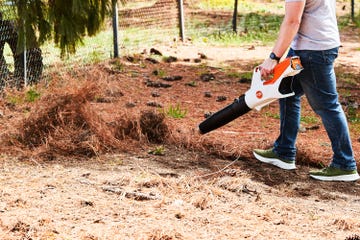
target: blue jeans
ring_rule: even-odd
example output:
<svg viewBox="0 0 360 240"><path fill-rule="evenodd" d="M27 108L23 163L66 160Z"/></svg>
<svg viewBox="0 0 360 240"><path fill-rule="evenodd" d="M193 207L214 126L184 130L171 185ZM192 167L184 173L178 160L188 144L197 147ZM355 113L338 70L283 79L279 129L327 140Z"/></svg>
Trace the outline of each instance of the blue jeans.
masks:
<svg viewBox="0 0 360 240"><path fill-rule="evenodd" d="M356 163L352 149L347 120L341 105L338 100L338 95L336 87L336 78L333 64L338 54L338 48L323 51L301 50L294 51L290 48L289 56L296 55L300 57L304 69L297 75L293 79L292 88L296 95L291 97L280 99L280 134L274 144L274 152L284 159L295 160L296 154L296 140L300 123L301 101L301 96L305 94L311 107L321 118L330 140L333 152L333 158L330 166L346 170L352 170L356 169Z"/></svg>

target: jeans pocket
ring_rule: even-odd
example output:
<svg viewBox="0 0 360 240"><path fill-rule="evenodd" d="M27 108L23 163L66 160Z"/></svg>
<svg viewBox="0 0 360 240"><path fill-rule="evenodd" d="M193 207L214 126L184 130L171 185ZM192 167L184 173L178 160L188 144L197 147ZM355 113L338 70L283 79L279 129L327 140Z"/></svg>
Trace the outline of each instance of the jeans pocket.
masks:
<svg viewBox="0 0 360 240"><path fill-rule="evenodd" d="M324 60L326 64L332 64L338 56L338 48L332 48L334 49L327 50L323 52L323 54Z"/></svg>

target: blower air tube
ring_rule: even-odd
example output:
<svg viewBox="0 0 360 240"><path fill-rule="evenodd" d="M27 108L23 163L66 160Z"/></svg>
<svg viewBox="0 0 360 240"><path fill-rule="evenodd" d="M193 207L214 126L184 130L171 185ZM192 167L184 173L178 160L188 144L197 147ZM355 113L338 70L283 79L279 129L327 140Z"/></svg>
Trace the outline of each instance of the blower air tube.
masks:
<svg viewBox="0 0 360 240"><path fill-rule="evenodd" d="M251 110L247 105L245 101L245 94L238 97L240 98L235 99L233 103L229 105L208 117L208 118L199 124L199 131L201 134L205 134L222 126L226 124L243 115Z"/></svg>

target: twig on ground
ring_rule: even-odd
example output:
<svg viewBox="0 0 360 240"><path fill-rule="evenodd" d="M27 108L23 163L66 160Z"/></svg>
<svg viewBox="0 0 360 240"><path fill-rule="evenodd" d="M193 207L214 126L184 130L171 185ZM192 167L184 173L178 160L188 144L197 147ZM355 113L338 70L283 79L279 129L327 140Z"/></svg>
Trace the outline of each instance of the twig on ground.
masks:
<svg viewBox="0 0 360 240"><path fill-rule="evenodd" d="M162 198L152 193L146 194L147 193L135 192L128 192L118 187L108 186L103 186L102 189L103 191L115 193L116 194L125 196L127 198L132 198L136 200L142 201L143 200L157 200Z"/></svg>
<svg viewBox="0 0 360 240"><path fill-rule="evenodd" d="M215 172L199 176L198 175L195 179L205 178L211 176L224 172L227 168L234 164L241 158L239 157L237 158L233 161L227 165L223 168Z"/></svg>

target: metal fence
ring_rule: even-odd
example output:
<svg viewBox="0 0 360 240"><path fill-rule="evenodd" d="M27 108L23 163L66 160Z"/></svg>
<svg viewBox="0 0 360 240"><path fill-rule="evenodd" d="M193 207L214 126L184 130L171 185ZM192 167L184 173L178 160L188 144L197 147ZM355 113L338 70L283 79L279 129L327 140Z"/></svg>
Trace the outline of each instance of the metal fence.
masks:
<svg viewBox="0 0 360 240"><path fill-rule="evenodd" d="M220 37L224 34L242 33L251 31L258 32L272 29L277 30L279 26L279 19L282 15L274 15L257 13L245 14L237 11L236 5L246 5L245 1L238 3L234 1L233 5L218 9L211 5L211 1L201 0L136 0L127 3L126 5L119 5L119 43L122 54L145 49L157 44L171 44L180 40L192 40L203 41L206 45L206 39Z"/></svg>
<svg viewBox="0 0 360 240"><path fill-rule="evenodd" d="M179 17L180 9L178 0L166 0L150 1L152 0L144 1L136 0L130 2L125 5L119 5L119 30L120 34L119 43L123 53L127 51L131 51L132 49L145 48L152 44L161 42L163 43L170 42L179 37Z"/></svg>
<svg viewBox="0 0 360 240"><path fill-rule="evenodd" d="M239 34L250 32L260 32L270 29L278 29L280 20L275 18L281 18L282 8L279 14L266 14L266 3L263 12L252 12L248 9L246 14L243 9L247 2L242 0L236 5L238 1L234 0L234 5L222 8L211 6L211 1L203 0L132 0L123 5L118 2L115 14L116 24L110 19L105 29L94 38L84 38L84 46L78 48L77 53L64 60L59 58L60 54L54 45L50 43L38 48L19 50L21 45L26 45L18 42L18 30L14 22L16 12L10 1L0 1L0 88L7 86L21 87L25 84L31 84L40 81L47 69L59 62L65 63L82 62L93 62L117 56L114 46L118 47L119 54L124 55L145 49L158 44L167 45L181 40L196 39L202 39L227 33L235 32ZM344 2L343 10L349 14L353 12L360 15L358 0L354 4L353 0ZM282 5L284 1L277 1ZM353 4L354 10L350 9ZM116 26L115 31L112 26ZM116 41L113 40L116 35Z"/></svg>
<svg viewBox="0 0 360 240"><path fill-rule="evenodd" d="M11 2L4 2L0 7L0 88L4 88L6 86L13 86L19 88L25 85L35 83L40 80L43 70L42 53L40 48L35 48L20 50L25 48L20 46L18 34L18 30L14 20L16 14L15 9Z"/></svg>
<svg viewBox="0 0 360 240"><path fill-rule="evenodd" d="M251 7L254 3L250 4L246 1L234 0L232 5L220 7L212 4L216 2L221 5L221 2L230 2L228 1L190 0L133 0L124 6L119 5L119 28L121 37L120 42L121 47L125 52L137 47L144 47L153 44L171 42L185 36L185 40L204 39L211 37L220 37L224 34L231 34L235 32L239 35L243 35L249 33L258 34L270 31L277 32L284 12L283 5L284 1L254 1L257 6L257 10L252 10ZM344 1L338 1L339 9L339 15L360 15L360 1L356 0L346 0ZM274 3L278 3L275 14L270 13L267 2ZM183 20L184 28L181 28L181 12L183 12L184 18ZM180 2L183 2L183 9L179 9L181 6Z"/></svg>

